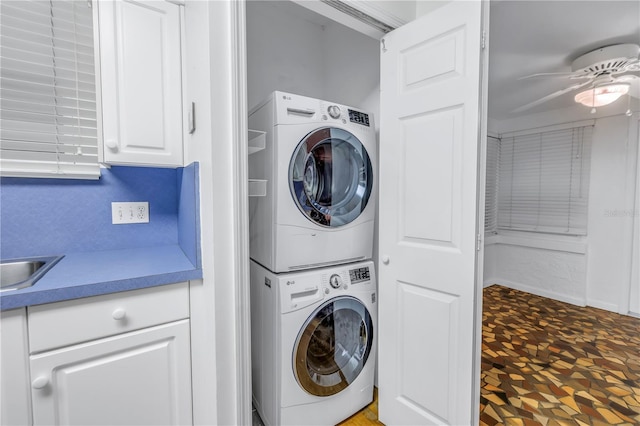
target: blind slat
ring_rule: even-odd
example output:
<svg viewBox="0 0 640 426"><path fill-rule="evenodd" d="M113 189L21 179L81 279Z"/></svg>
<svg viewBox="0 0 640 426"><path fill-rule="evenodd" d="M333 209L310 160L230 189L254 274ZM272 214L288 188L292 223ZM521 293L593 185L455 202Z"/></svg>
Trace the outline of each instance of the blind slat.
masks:
<svg viewBox="0 0 640 426"><path fill-rule="evenodd" d="M68 116L77 113L80 118L96 120L97 118L96 111L88 110L61 105L56 105L54 102L49 104L43 103L35 103L6 99L2 99L1 106L4 119L12 113L41 114Z"/></svg>
<svg viewBox="0 0 640 426"><path fill-rule="evenodd" d="M496 210L494 217L497 223L497 229L518 230L579 235L587 235L587 204L590 164L590 154L592 126L583 126L574 128L503 138L498 141L497 148L493 147L490 138L487 151L487 205L490 197L497 193ZM492 223L485 220L485 228L489 230ZM494 182L488 173L495 173L497 177Z"/></svg>
<svg viewBox="0 0 640 426"><path fill-rule="evenodd" d="M0 72L0 173L4 176L57 177L70 178L97 178L101 175L98 163L97 128L92 19L92 12L87 2L58 0L52 2L37 0L22 1L5 0L0 3L0 58L2 65Z"/></svg>
<svg viewBox="0 0 640 426"><path fill-rule="evenodd" d="M8 101L15 101L33 104L38 104L52 106L62 106L66 107L92 111L96 111L95 94L93 98L88 97L85 99L77 99L69 97L62 97L58 96L57 98L49 93L35 93L23 92L2 88L0 91L0 99L1 103Z"/></svg>
<svg viewBox="0 0 640 426"><path fill-rule="evenodd" d="M492 137L488 137L487 140L486 178L485 207L485 232L490 233L495 233L497 229L498 195L498 168L500 152L500 148L499 139Z"/></svg>

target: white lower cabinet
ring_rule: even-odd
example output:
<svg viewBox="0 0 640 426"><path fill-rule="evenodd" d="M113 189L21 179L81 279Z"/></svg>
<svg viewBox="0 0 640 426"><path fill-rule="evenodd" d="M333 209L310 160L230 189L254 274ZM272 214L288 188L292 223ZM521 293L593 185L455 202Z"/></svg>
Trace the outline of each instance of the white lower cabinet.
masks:
<svg viewBox="0 0 640 426"><path fill-rule="evenodd" d="M188 282L170 285L54 303L27 308L30 354L29 361L33 425L192 425L191 357Z"/></svg>
<svg viewBox="0 0 640 426"><path fill-rule="evenodd" d="M33 411L33 425L184 425L192 423L189 320L182 320L171 323L34 355L30 358L31 370Z"/></svg>

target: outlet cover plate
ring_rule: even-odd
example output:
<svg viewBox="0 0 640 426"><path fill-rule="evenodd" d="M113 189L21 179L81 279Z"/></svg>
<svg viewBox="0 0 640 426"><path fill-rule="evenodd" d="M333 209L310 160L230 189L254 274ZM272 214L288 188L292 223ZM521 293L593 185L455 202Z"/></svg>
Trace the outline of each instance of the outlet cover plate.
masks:
<svg viewBox="0 0 640 426"><path fill-rule="evenodd" d="M111 202L112 210L112 224L149 223L149 202Z"/></svg>

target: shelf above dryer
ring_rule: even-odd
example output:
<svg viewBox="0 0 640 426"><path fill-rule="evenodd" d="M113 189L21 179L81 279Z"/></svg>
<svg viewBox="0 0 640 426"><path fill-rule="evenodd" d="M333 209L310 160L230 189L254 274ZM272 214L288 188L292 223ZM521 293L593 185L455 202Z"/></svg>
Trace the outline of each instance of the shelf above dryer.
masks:
<svg viewBox="0 0 640 426"><path fill-rule="evenodd" d="M255 179L248 179L248 191L249 197L262 197L266 196L267 180Z"/></svg>
<svg viewBox="0 0 640 426"><path fill-rule="evenodd" d="M266 132L248 129L248 154L250 155L259 151L265 149L266 143Z"/></svg>

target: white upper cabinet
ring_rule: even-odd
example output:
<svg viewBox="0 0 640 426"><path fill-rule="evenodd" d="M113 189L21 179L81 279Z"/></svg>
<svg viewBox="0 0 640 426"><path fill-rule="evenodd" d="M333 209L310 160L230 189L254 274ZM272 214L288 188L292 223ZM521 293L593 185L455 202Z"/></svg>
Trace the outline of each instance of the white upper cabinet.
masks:
<svg viewBox="0 0 640 426"><path fill-rule="evenodd" d="M167 2L142 0L112 1L97 1L98 15L102 107L103 161L110 164L118 164L178 167L183 164L181 35L181 6Z"/></svg>

